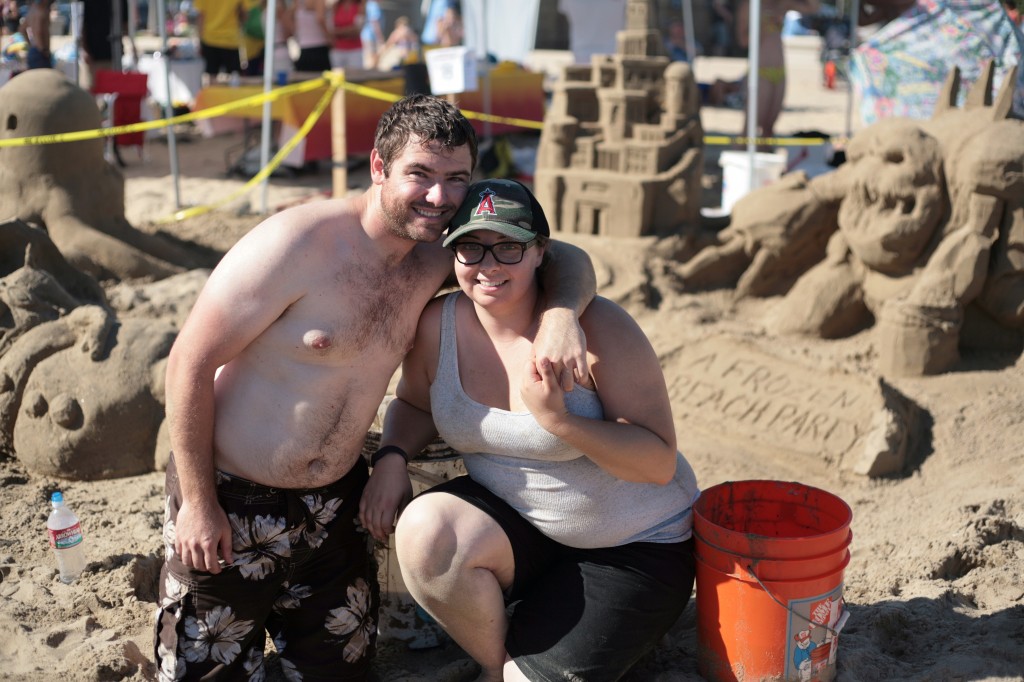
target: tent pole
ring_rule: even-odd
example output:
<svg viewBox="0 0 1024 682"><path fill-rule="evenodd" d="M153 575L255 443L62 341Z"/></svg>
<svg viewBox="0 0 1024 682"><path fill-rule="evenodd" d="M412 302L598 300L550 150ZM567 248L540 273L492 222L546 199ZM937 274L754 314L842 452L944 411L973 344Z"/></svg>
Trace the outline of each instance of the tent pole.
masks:
<svg viewBox="0 0 1024 682"><path fill-rule="evenodd" d="M163 108L165 120L173 117L173 107L170 75L171 69L166 23L163 19L166 15L166 0L157 0L158 12L161 19L158 23L161 43L161 53L163 66L164 88L166 95L166 101ZM167 132L169 159L173 180L174 191L175 209L179 210L181 206L179 183L179 174L175 132L173 126L167 126ZM114 0L116 6L119 6L120 0Z"/></svg>
<svg viewBox="0 0 1024 682"><path fill-rule="evenodd" d="M483 46L483 105L484 113L489 116L492 112L491 73L491 65L489 59L489 48L487 14L487 5L489 0L484 0L481 4L481 9L482 27L480 33ZM484 122L483 128L484 134L484 140L488 143L492 143L492 123L488 117Z"/></svg>
<svg viewBox="0 0 1024 682"><path fill-rule="evenodd" d="M755 170L756 150L758 100L761 5L760 0L750 0L749 10L748 43L748 73L747 77L748 91L747 114L747 146L749 170L749 179L748 186L751 190L755 187L756 169Z"/></svg>
<svg viewBox="0 0 1024 682"><path fill-rule="evenodd" d="M71 22L70 31L73 43L75 47L73 67L73 80L75 84L81 86L81 82L79 68L80 63L83 58L81 54L82 46L81 34L82 20L84 9L84 3L79 0L71 3Z"/></svg>
<svg viewBox="0 0 1024 682"><path fill-rule="evenodd" d="M683 5L684 25L688 50L687 53L691 66L695 65L697 54L697 48L694 28L693 23L694 19L693 14L692 0L684 0Z"/></svg>
<svg viewBox="0 0 1024 682"><path fill-rule="evenodd" d="M138 21L138 0L130 0L128 7L128 36L132 50L133 68L137 67L138 56L134 49L136 33L136 28Z"/></svg>
<svg viewBox="0 0 1024 682"><path fill-rule="evenodd" d="M122 14L121 0L111 0L112 6L112 28L110 38L112 50L113 69L119 72L123 71L122 62L122 36L124 18Z"/></svg>
<svg viewBox="0 0 1024 682"><path fill-rule="evenodd" d="M276 31L276 8L277 0L268 0L265 11L264 52L264 68L263 81L265 94L271 91L274 71L274 47ZM271 105L270 99L263 101L260 158L260 169L265 168L269 162L272 126ZM261 181L261 214L268 214L269 176Z"/></svg>
<svg viewBox="0 0 1024 682"><path fill-rule="evenodd" d="M849 52L847 56L846 72L847 88L848 92L846 114L846 127L845 134L847 141L852 135L853 86L849 77L850 63L853 51L857 46L857 32L859 21L859 16L860 0L852 0L850 24Z"/></svg>

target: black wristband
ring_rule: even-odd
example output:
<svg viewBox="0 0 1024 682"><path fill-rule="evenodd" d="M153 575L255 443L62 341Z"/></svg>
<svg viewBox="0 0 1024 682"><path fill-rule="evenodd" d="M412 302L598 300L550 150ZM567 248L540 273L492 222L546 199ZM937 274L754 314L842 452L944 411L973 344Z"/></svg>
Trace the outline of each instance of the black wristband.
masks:
<svg viewBox="0 0 1024 682"><path fill-rule="evenodd" d="M409 455L400 447L393 445L380 447L372 456L369 463L371 467L374 467L381 458L392 453L397 453L408 463L409 459Z"/></svg>

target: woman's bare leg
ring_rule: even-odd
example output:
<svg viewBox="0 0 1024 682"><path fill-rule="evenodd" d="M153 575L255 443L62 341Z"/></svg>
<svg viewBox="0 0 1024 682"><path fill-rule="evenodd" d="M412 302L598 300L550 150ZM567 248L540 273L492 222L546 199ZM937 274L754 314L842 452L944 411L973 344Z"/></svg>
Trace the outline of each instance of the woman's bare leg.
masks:
<svg viewBox="0 0 1024 682"><path fill-rule="evenodd" d="M402 513L396 532L396 550L403 579L411 595L482 668L480 680L501 681L507 657L504 646L508 624L502 590L511 586L514 576L514 559L510 542L497 522L477 507L455 496L443 493L433 493L416 498Z"/></svg>

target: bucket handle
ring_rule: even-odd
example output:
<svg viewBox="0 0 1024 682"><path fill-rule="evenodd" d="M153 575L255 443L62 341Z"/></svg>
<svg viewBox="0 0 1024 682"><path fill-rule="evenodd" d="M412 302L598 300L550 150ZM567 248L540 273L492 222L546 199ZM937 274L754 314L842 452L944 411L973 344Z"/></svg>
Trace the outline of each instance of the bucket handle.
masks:
<svg viewBox="0 0 1024 682"><path fill-rule="evenodd" d="M838 637L840 632L845 625L849 617L849 613L844 607L834 629L826 624L815 621L806 616L797 612L788 605L776 597L754 572L753 566L748 565L743 568L750 576L754 578L767 595L780 606L795 616L805 621L811 625L821 627L832 634L834 637Z"/></svg>

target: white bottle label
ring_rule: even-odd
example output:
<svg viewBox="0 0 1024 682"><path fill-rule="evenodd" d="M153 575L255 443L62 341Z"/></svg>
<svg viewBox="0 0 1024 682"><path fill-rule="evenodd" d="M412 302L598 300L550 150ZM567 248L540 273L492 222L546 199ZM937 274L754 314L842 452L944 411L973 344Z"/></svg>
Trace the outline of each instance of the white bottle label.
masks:
<svg viewBox="0 0 1024 682"><path fill-rule="evenodd" d="M80 524L76 522L73 526L59 530L48 529L49 542L51 547L57 549L67 549L75 546L79 544L83 541L83 537Z"/></svg>

